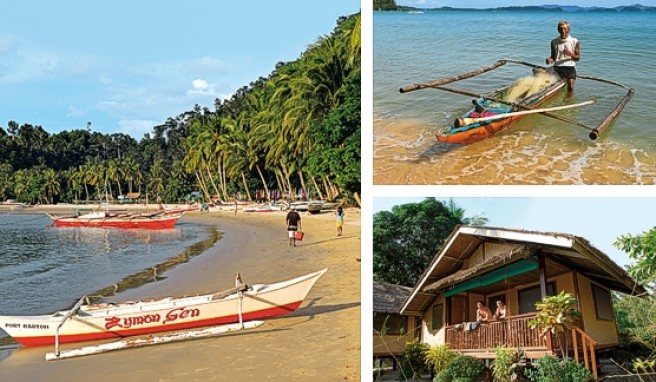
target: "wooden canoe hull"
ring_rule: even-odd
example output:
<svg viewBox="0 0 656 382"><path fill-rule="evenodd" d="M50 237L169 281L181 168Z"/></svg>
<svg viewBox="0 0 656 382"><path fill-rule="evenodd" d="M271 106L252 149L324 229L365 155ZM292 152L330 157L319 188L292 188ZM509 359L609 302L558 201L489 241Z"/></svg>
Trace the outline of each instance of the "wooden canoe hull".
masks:
<svg viewBox="0 0 656 382"><path fill-rule="evenodd" d="M50 215L53 220L53 224L58 227L78 227L101 228L134 229L172 229L182 215L182 214L169 215L154 217L137 216L120 218L91 218L87 219L82 216L78 217L58 217Z"/></svg>
<svg viewBox="0 0 656 382"><path fill-rule="evenodd" d="M213 294L180 298L167 298L153 301L115 304L101 304L83 305L78 313L67 320L60 328L59 343L67 343L127 337L175 330L188 329L239 322L239 307L241 298L242 321L248 321L283 315L293 312L300 306L312 287L328 269L279 283L253 285L245 291L218 298ZM56 330L67 312L63 311L47 316L0 316L0 327L18 342L25 346L51 345L55 343Z"/></svg>
<svg viewBox="0 0 656 382"><path fill-rule="evenodd" d="M489 137L509 127L524 117L523 115L513 117L475 124L470 128L462 127L456 129L452 127L449 131L437 135L438 141L453 144L470 144ZM520 102L521 105L531 109L535 109L558 93L565 85L564 81L560 80L544 90L537 98L533 98L527 102ZM471 111L463 116L467 117Z"/></svg>

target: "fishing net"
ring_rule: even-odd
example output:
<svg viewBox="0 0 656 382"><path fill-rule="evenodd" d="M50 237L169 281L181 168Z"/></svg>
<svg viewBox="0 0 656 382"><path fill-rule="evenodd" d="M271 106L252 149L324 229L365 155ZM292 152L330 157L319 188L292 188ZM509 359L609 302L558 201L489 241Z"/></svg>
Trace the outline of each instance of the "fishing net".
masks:
<svg viewBox="0 0 656 382"><path fill-rule="evenodd" d="M547 87L558 80L557 76L546 71L538 71L538 72L530 76L523 77L514 82L506 94L506 100L512 103L517 102L522 99L532 95Z"/></svg>

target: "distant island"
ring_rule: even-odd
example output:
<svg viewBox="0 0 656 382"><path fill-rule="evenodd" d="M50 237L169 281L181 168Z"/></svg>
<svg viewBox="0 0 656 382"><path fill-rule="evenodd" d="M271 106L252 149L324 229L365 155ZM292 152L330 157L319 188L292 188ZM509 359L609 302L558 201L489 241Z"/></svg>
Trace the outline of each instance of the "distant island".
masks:
<svg viewBox="0 0 656 382"><path fill-rule="evenodd" d="M593 6L591 7L569 6L553 5L531 6L515 6L505 7L483 8L458 8L450 7L428 8L420 8L405 6L397 6L395 0L374 0L374 11L391 11L414 12L420 11L427 12L464 11L529 11L552 12L652 12L656 11L656 7L650 6L644 6L639 4L623 6L619 6L610 8Z"/></svg>

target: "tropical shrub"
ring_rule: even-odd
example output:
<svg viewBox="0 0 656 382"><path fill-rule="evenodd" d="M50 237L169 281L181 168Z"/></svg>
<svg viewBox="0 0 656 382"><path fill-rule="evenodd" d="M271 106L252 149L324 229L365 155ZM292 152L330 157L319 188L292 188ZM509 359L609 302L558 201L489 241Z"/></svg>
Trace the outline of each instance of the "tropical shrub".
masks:
<svg viewBox="0 0 656 382"><path fill-rule="evenodd" d="M400 367L403 379L414 379L420 377L422 371L426 370L424 354L430 346L419 341L419 339L414 339L413 341L407 342L400 357Z"/></svg>
<svg viewBox="0 0 656 382"><path fill-rule="evenodd" d="M495 358L492 364L492 370L493 380L496 382L511 382L511 368L514 362L514 351L505 346L499 346L495 348Z"/></svg>
<svg viewBox="0 0 656 382"><path fill-rule="evenodd" d="M542 330L541 335L543 336L550 332L555 335L560 349L567 349L567 338L564 334L577 326L578 320L580 316L577 300L572 294L561 291L558 295L545 297L541 302L537 302L535 305L538 312L534 319L529 322L531 329L539 328ZM565 339L564 347L561 341L561 334Z"/></svg>
<svg viewBox="0 0 656 382"><path fill-rule="evenodd" d="M453 377L453 382L472 382L483 373L485 367L483 362L471 356L463 355L458 355L447 367L448 374Z"/></svg>
<svg viewBox="0 0 656 382"><path fill-rule="evenodd" d="M596 380L592 373L586 369L581 364L570 359L562 359L550 355L546 355L533 363L534 368L526 370L527 377L534 382L590 382Z"/></svg>
<svg viewBox="0 0 656 382"><path fill-rule="evenodd" d="M428 366L432 368L433 372L437 375L449 365L457 356L457 354L449 349L447 344L443 344L438 346L433 347L429 347L425 353L425 361Z"/></svg>

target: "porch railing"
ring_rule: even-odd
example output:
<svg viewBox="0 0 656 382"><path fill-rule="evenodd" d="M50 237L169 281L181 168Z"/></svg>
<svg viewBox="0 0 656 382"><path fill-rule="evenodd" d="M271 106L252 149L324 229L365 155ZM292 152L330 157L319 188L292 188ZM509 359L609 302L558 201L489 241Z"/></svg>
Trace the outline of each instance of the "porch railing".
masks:
<svg viewBox="0 0 656 382"><path fill-rule="evenodd" d="M517 315L505 320L479 324L477 328L474 329L471 324L464 323L460 324L452 325L446 327L446 340L452 349L459 350L477 350L490 349L504 344L512 348L521 348L525 349L536 348L547 348L546 337L541 337L539 329L531 329L528 322L536 316L533 312L529 314Z"/></svg>

